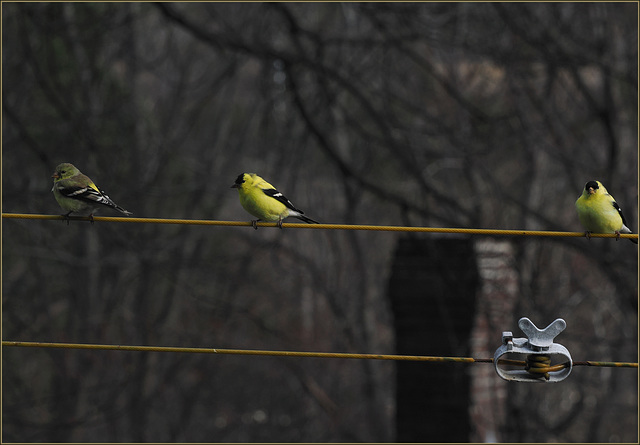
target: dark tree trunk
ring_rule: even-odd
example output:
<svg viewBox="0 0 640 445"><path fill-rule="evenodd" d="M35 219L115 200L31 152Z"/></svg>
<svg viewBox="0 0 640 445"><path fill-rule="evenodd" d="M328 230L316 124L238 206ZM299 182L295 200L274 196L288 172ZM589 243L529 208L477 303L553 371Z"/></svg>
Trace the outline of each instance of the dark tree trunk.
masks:
<svg viewBox="0 0 640 445"><path fill-rule="evenodd" d="M396 251L389 286L389 295L395 319L396 341L396 353L401 354L437 356L468 356L470 334L473 324L475 301L479 279L473 245L471 239L430 239L422 240L407 238L399 241ZM400 442L468 442L471 430L469 412L470 379L467 365L455 363L448 364L409 362L397 362L397 377L396 440Z"/></svg>

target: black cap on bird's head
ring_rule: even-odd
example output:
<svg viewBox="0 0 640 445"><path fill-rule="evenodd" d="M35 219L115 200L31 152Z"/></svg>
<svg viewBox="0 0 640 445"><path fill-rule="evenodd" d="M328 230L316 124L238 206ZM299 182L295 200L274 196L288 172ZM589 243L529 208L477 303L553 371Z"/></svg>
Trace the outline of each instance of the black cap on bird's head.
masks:
<svg viewBox="0 0 640 445"><path fill-rule="evenodd" d="M235 183L230 187L233 188L239 188L244 181L244 172L237 177Z"/></svg>
<svg viewBox="0 0 640 445"><path fill-rule="evenodd" d="M599 186L597 181L591 180L593 181L588 181L585 185L585 190L588 194L592 194L595 193L596 190L599 189Z"/></svg>

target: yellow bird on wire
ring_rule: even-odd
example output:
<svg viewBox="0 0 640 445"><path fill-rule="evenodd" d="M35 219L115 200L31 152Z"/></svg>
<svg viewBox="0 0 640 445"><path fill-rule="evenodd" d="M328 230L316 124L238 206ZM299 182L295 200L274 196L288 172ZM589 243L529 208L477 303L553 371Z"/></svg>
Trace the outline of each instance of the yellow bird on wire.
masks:
<svg viewBox="0 0 640 445"><path fill-rule="evenodd" d="M237 176L235 183L230 187L238 189L240 201L243 208L252 215L259 219L251 221L253 226L257 231L257 222L262 221L277 222L278 227L282 228L282 220L289 216L297 218L307 223L313 223L318 224L318 222L305 216L303 211L298 209L281 193L273 186L255 173L244 173Z"/></svg>
<svg viewBox="0 0 640 445"><path fill-rule="evenodd" d="M621 233L633 233L626 225L626 222L621 209L613 197L608 193L606 189L600 181L592 180L586 183L581 195L575 203L579 219L586 230L586 235L589 239L591 233L616 233L618 240ZM638 244L637 240L630 239L633 243Z"/></svg>

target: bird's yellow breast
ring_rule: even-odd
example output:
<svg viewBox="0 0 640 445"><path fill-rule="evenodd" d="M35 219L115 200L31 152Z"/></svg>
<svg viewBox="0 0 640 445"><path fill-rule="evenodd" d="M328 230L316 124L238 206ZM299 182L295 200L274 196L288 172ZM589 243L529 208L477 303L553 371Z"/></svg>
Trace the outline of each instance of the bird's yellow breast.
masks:
<svg viewBox="0 0 640 445"><path fill-rule="evenodd" d="M624 224L618 211L613 205L613 200L609 195L599 194L581 196L576 202L576 206L580 222L588 231L596 233L613 233L620 230Z"/></svg>
<svg viewBox="0 0 640 445"><path fill-rule="evenodd" d="M286 206L277 200L271 197L266 195L260 187L251 186L239 188L240 202L243 208L249 213L264 221L277 221L288 216L288 210Z"/></svg>

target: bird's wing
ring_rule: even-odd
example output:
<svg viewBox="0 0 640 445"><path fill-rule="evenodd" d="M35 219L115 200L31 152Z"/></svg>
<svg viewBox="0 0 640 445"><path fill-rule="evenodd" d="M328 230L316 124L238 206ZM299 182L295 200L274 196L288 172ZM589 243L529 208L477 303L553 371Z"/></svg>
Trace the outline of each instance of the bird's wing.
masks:
<svg viewBox="0 0 640 445"><path fill-rule="evenodd" d="M106 205L110 207L116 206L114 202L102 191L98 189L96 185L92 183L86 186L72 185L64 185L57 182L56 188L63 196L88 202L94 204L96 203Z"/></svg>
<svg viewBox="0 0 640 445"><path fill-rule="evenodd" d="M622 212L622 210L615 200L612 202L613 207L617 210L622 220L624 226L628 225L627 224L626 221Z"/></svg>
<svg viewBox="0 0 640 445"><path fill-rule="evenodd" d="M268 196L272 198L277 200L283 204L288 208L297 212L302 213L304 213L295 207L284 195L275 189L263 189L263 192Z"/></svg>

